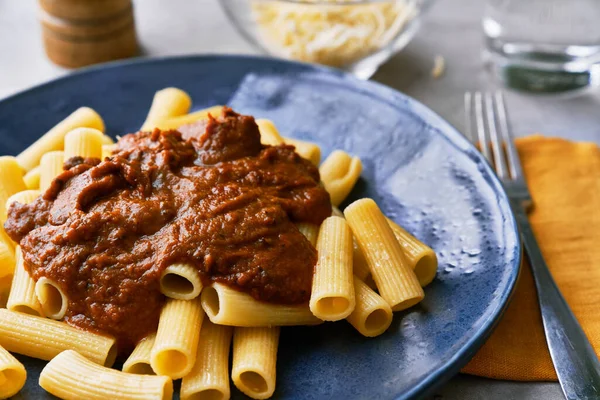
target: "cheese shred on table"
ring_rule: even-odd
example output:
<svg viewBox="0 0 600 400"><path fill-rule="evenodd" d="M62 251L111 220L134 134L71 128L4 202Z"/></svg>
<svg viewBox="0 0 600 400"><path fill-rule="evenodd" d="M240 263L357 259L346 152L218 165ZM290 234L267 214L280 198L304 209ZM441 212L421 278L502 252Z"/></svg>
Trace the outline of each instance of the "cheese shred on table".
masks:
<svg viewBox="0 0 600 400"><path fill-rule="evenodd" d="M252 1L252 13L264 46L276 56L339 67L351 64L393 43L407 23L416 16L417 10L413 0L398 0L398 1L363 4L348 3L347 1L328 4L318 3L287 3L280 1Z"/></svg>

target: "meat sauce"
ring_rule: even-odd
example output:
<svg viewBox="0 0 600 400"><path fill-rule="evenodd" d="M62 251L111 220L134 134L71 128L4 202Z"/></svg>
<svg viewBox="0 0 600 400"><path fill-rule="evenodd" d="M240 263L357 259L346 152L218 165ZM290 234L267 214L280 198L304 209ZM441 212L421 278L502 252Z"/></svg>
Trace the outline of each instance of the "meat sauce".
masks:
<svg viewBox="0 0 600 400"><path fill-rule="evenodd" d="M118 143L114 155L104 160L75 158L65 161L65 171L55 179L50 188L30 205L14 203L9 210L5 230L21 247L27 271L35 280L46 277L58 282L70 300L65 321L74 326L115 336L122 350L127 350L149 333L156 330L161 307L165 300L159 289L159 279L165 268L174 263L189 263L198 269L204 283L221 282L246 293L261 301L284 304L299 304L309 301L313 272L317 257L316 250L295 226L295 222L321 223L332 212L329 195L320 184L319 169L295 153L293 146L261 146L259 130L253 118L225 109L220 117L181 128L182 132L157 130L126 135Z"/></svg>

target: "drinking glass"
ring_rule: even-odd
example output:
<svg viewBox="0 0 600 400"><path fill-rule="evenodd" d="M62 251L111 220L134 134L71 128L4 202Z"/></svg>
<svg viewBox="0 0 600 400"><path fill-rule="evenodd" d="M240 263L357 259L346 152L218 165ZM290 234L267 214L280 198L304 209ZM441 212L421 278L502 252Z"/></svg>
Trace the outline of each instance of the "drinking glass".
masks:
<svg viewBox="0 0 600 400"><path fill-rule="evenodd" d="M497 75L507 86L531 91L550 92L558 92L600 85L600 0L488 0L483 19L483 27L486 43L485 58Z"/></svg>

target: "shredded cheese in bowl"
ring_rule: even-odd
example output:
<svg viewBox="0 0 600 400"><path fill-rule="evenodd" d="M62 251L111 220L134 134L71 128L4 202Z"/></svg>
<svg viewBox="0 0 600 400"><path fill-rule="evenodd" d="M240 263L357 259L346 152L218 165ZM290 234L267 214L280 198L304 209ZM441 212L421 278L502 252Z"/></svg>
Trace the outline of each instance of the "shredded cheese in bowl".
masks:
<svg viewBox="0 0 600 400"><path fill-rule="evenodd" d="M406 25L418 14L415 0L403 0L362 3L343 1L332 2L328 4L312 2L292 3L277 1L251 0L252 15L257 27L258 33L264 47L273 54L281 57L339 67L350 65L392 44L398 37Z"/></svg>

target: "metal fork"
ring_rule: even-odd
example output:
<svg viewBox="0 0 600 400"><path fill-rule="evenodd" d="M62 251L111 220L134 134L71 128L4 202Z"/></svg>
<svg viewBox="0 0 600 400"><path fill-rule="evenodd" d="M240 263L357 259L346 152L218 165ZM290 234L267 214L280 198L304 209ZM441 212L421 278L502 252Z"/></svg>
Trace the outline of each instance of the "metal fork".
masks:
<svg viewBox="0 0 600 400"><path fill-rule="evenodd" d="M570 400L593 399L600 399L600 363L591 345L577 320L559 290L545 262L527 217L527 211L531 208L532 200L522 170L519 158L509 126L504 98L502 92L491 93L467 92L464 96L467 133L469 140L480 145L481 152L496 171L508 195L530 263L536 286L547 343L558 378L565 397Z"/></svg>

